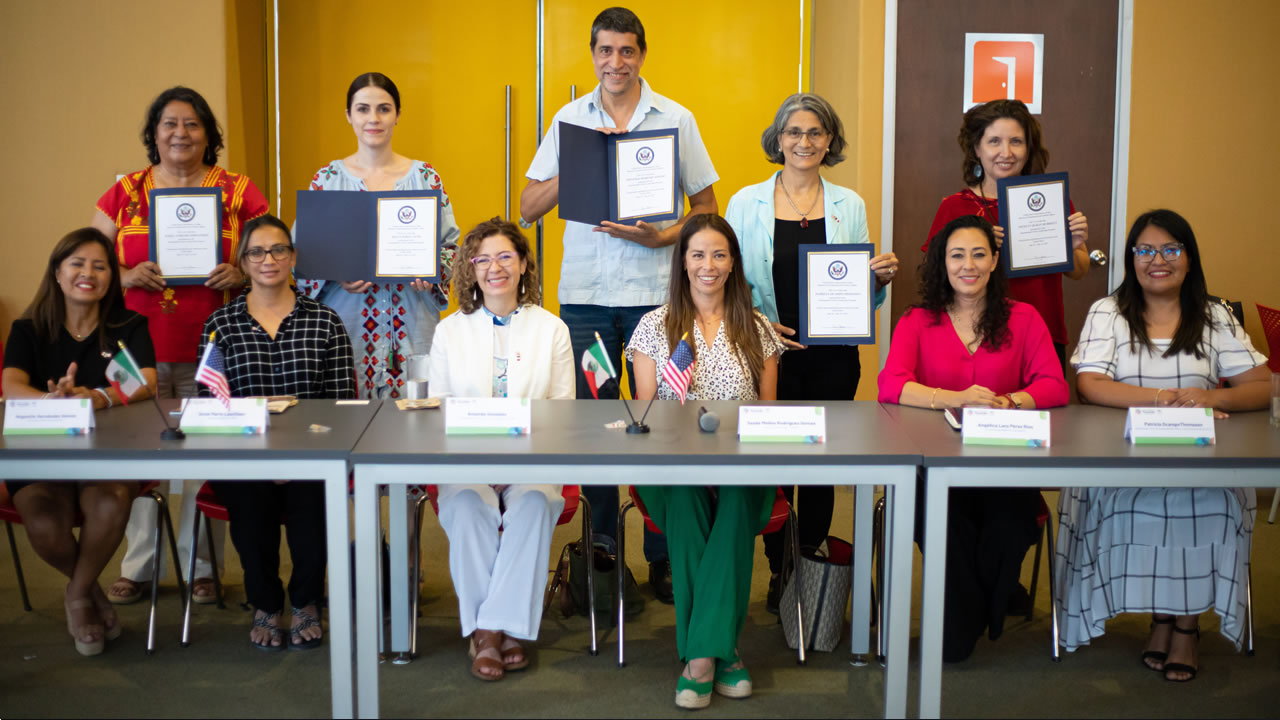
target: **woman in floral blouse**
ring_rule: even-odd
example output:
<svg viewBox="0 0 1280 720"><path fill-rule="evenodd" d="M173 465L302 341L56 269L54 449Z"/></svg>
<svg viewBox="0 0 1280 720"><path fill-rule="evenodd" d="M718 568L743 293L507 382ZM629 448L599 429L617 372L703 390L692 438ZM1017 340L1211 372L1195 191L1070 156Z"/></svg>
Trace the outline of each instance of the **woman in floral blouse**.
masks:
<svg viewBox="0 0 1280 720"><path fill-rule="evenodd" d="M668 538L677 621L676 632L678 654L687 664L677 683L676 705L690 710L709 706L712 690L729 698L746 698L753 692L750 677L737 652L737 638L744 624L750 589L755 535L767 525L777 488L721 486L715 494L710 488L665 486L636 488L651 518ZM673 257L668 303L643 316L625 352L634 365L638 400L681 398L662 377L662 369L681 342L687 342L694 358L694 371L686 396L695 400L776 400L777 368L783 345L766 317L753 309L751 293L742 271L742 255L734 231L724 219L714 214L699 214L686 221Z"/></svg>
<svg viewBox="0 0 1280 720"><path fill-rule="evenodd" d="M451 203L438 173L430 164L399 155L392 149L392 135L400 117L400 94L394 83L384 74L373 72L359 75L348 88L346 117L356 134L356 153L328 164L313 175L310 190L351 191L440 190L442 194L440 225L440 255L441 281L437 284L416 280L408 283L335 278L299 280L299 289L337 311L350 335L355 357L358 390L360 398L401 397L406 381L422 379L408 375L409 367L425 367L439 315L448 305L449 285L459 232ZM306 236L297 238L300 245L305 246Z"/></svg>

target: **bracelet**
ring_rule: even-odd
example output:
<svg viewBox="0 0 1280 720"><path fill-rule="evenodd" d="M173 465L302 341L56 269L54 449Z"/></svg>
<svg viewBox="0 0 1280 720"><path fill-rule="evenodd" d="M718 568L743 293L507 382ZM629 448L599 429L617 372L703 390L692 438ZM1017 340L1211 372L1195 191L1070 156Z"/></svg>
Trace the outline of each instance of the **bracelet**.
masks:
<svg viewBox="0 0 1280 720"><path fill-rule="evenodd" d="M940 388L935 388L931 396L930 405L930 410L936 410L935 401L936 395Z"/></svg>
<svg viewBox="0 0 1280 720"><path fill-rule="evenodd" d="M1154 401L1154 406L1159 407L1159 396L1163 389L1163 388L1157 390Z"/></svg>
<svg viewBox="0 0 1280 720"><path fill-rule="evenodd" d="M114 403L111 398L106 388L96 388L95 391L99 393L103 396L107 403L107 408L113 407Z"/></svg>

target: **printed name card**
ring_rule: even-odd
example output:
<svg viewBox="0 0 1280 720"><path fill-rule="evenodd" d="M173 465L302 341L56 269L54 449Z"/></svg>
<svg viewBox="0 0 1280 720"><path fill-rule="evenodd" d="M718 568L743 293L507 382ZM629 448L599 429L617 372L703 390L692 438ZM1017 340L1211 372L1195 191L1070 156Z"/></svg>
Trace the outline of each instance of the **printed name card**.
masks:
<svg viewBox="0 0 1280 720"><path fill-rule="evenodd" d="M968 407L963 410L962 443L968 445L988 445L1045 448L1050 447L1050 415L1048 411L1038 410L1016 410Z"/></svg>
<svg viewBox="0 0 1280 720"><path fill-rule="evenodd" d="M180 427L186 434L237 434L252 435L265 433L268 425L268 399L263 397L232 398L229 403L229 407L216 398L195 398L184 400Z"/></svg>
<svg viewBox="0 0 1280 720"><path fill-rule="evenodd" d="M449 397L445 403L445 431L447 435L527 435L531 433L531 401L526 398L463 398Z"/></svg>
<svg viewBox="0 0 1280 720"><path fill-rule="evenodd" d="M815 444L825 442L825 408L818 406L740 406L738 420L739 442L744 443L769 443L782 442Z"/></svg>
<svg viewBox="0 0 1280 720"><path fill-rule="evenodd" d="M5 402L5 417L3 435L85 435L95 427L92 401L87 398L39 399L10 399Z"/></svg>
<svg viewBox="0 0 1280 720"><path fill-rule="evenodd" d="M1213 410L1208 408L1134 407L1129 409L1125 429L1125 437L1132 444L1175 444L1214 445L1216 441Z"/></svg>

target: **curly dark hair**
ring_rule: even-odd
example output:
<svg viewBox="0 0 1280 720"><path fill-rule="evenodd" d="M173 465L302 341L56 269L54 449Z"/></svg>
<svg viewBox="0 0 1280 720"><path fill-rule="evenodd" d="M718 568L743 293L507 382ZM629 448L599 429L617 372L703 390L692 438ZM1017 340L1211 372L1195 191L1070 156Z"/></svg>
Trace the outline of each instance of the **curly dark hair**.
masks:
<svg viewBox="0 0 1280 720"><path fill-rule="evenodd" d="M913 306L933 313L933 324L941 323L954 302L955 292L949 279L946 264L947 242L953 233L961 229L972 228L983 232L993 256L997 253L993 227L987 220L975 215L965 215L949 221L931 240L923 263L919 269L921 302ZM1010 342L1009 328L1010 306L1007 294L1007 282L1002 265L997 262L988 279L986 287L986 304L977 328L982 340L982 346L995 352Z"/></svg>
<svg viewBox="0 0 1280 720"><path fill-rule="evenodd" d="M175 86L161 93L149 106L142 134L142 140L147 150L149 162L153 165L160 164L160 156L156 141L156 131L164 108L171 102L177 101L189 104L194 110L203 127L207 142L202 161L206 165L213 166L217 164L219 154L224 147L222 132L214 114L205 99L195 90L181 86Z"/></svg>
<svg viewBox="0 0 1280 720"><path fill-rule="evenodd" d="M536 260L532 253L529 243L516 224L496 216L491 219L481 223L468 232L460 245L454 264L453 285L461 312L468 315L483 305L483 293L479 288L472 259L476 256L483 241L493 235L501 235L510 241L521 260L526 261L526 269L519 279L518 305L537 305L541 303L541 297Z"/></svg>
<svg viewBox="0 0 1280 720"><path fill-rule="evenodd" d="M972 107L965 113L957 140L964 156L962 171L964 184L971 187L981 181L975 170L982 167L975 150L988 127L998 119L1013 119L1020 124L1024 132L1027 145L1027 159L1020 175L1032 175L1045 173L1049 162L1049 153L1042 143L1041 129L1038 122L1021 100L1005 100L992 101Z"/></svg>
<svg viewBox="0 0 1280 720"><path fill-rule="evenodd" d="M1129 324L1131 342L1142 345L1154 353L1156 349L1148 334L1145 316L1146 296L1137 278L1133 251L1141 234L1150 226L1161 228L1181 245L1187 261L1187 271L1179 292L1180 320L1172 341L1162 357L1170 357L1189 352L1199 359L1205 356L1203 346L1207 332L1214 327L1211 309L1212 305L1196 239L1190 224L1179 214L1169 209L1156 209L1144 213L1136 219L1127 236L1124 253L1124 278L1114 294L1119 312Z"/></svg>

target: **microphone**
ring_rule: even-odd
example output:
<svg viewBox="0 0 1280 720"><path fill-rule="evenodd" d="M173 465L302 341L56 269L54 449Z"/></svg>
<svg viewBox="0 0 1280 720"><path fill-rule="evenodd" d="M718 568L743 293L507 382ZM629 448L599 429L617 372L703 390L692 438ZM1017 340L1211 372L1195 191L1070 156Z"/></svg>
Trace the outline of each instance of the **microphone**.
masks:
<svg viewBox="0 0 1280 720"><path fill-rule="evenodd" d="M717 414L713 411L711 411L704 407L699 407L698 414L698 423L699 427L702 432L712 433L717 431L720 425L720 420Z"/></svg>

